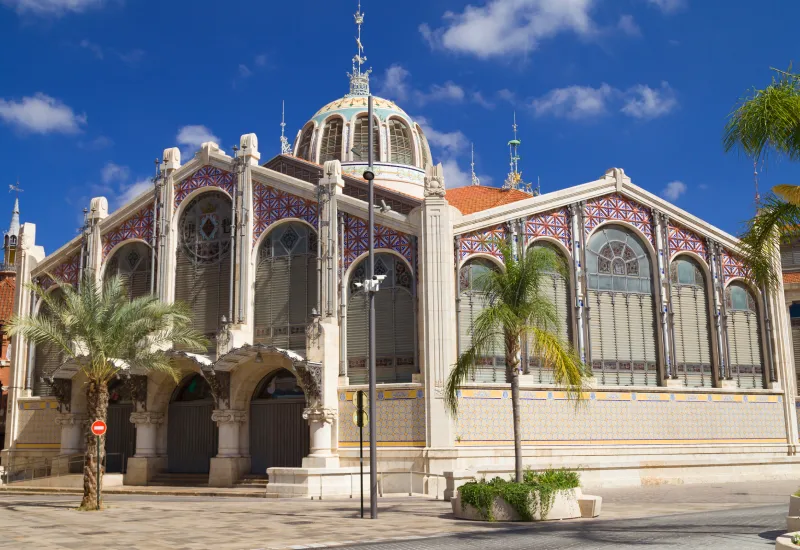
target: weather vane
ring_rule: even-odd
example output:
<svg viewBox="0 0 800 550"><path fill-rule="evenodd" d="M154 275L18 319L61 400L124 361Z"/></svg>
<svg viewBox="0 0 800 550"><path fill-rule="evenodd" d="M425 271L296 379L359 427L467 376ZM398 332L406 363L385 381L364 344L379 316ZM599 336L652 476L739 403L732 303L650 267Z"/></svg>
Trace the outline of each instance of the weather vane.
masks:
<svg viewBox="0 0 800 550"><path fill-rule="evenodd" d="M512 126L514 134L514 138L508 142L510 154L510 171L502 187L505 190L521 190L529 194L533 194L532 184L523 181L522 174L519 170L518 163L520 159L518 150L521 142L518 138L517 133L518 127L516 121L516 114L514 111L514 121Z"/></svg>
<svg viewBox="0 0 800 550"><path fill-rule="evenodd" d="M285 101L282 101L282 112L281 133L280 141L281 143L281 154L291 154L291 147L289 143L288 139L285 135L285 129L286 125L285 120Z"/></svg>
<svg viewBox="0 0 800 550"><path fill-rule="evenodd" d="M352 60L352 73L348 73L350 80L350 92L347 97L362 96L367 96L370 94L369 87L369 76L372 71L372 68L362 72L362 66L368 60L364 53L364 47L361 40L361 33L365 15L361 10L361 4L359 0L357 12L354 15L355 22L358 28L358 35L356 39L358 49L357 54Z"/></svg>
<svg viewBox="0 0 800 550"><path fill-rule="evenodd" d="M475 170L474 153L474 142L471 146L471 185L476 186L480 186L480 180L476 174Z"/></svg>
<svg viewBox="0 0 800 550"><path fill-rule="evenodd" d="M19 181L17 180L16 184L10 184L9 187L9 192L14 192L19 193L25 191L19 187Z"/></svg>

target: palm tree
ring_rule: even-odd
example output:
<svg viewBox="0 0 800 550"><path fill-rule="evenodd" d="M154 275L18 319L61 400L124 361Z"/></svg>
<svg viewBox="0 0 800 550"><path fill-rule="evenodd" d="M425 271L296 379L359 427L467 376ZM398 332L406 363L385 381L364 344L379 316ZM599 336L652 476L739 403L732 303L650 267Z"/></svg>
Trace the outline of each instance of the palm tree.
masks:
<svg viewBox="0 0 800 550"><path fill-rule="evenodd" d="M75 360L86 379L87 414L91 420L106 420L109 398L108 383L123 370L146 370L167 372L177 379L177 374L164 350L176 344L197 351L205 351L208 343L203 336L192 328L191 318L188 308L182 304L165 304L152 295L131 300L123 282L119 277L110 277L102 284L88 273L81 282L79 289L59 280L55 281L63 291L58 297L36 284L25 285L38 296L47 313L40 315L14 316L9 325L9 334L22 336L36 344L46 345L62 354L63 360ZM97 493L99 481L96 477L97 465L105 453L102 447L98 457L94 436L87 426L84 474L84 494L80 509L97 510Z"/></svg>
<svg viewBox="0 0 800 550"><path fill-rule="evenodd" d="M559 322L555 306L542 292L544 280L554 272L566 273L566 265L553 251L545 247L535 247L519 259L515 258L508 243L501 242L500 246L505 266L505 270L490 270L478 278L476 285L486 295L489 304L473 322L472 346L460 355L448 378L445 394L446 405L453 415L458 413L458 388L474 375L478 359L489 355L496 342L502 339L505 345L506 378L510 382L513 420L516 482L523 482L520 423L519 384L521 344L523 340L530 342L530 353L540 358L544 366L552 369L555 383L565 387L570 398L581 398L584 382L591 374L570 344L562 340L554 331Z"/></svg>
<svg viewBox="0 0 800 550"><path fill-rule="evenodd" d="M741 99L738 107L732 112L726 125L723 141L725 151L729 152L735 149L752 158L755 162L764 161L772 154L795 160L800 159L800 75L793 73L791 67L786 72L772 69L777 74L765 89L753 89L751 93ZM775 239L781 232L794 231L800 226L800 185L779 185L774 187L771 194L759 203L756 216L747 222L746 230L742 236L742 248L752 281L761 286L775 287L780 275L780 258Z"/></svg>

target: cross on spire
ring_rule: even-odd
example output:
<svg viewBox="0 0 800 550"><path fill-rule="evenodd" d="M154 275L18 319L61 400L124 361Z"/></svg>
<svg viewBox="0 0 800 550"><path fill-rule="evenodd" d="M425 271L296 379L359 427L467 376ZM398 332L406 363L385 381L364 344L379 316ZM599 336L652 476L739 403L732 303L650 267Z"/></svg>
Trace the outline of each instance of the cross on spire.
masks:
<svg viewBox="0 0 800 550"><path fill-rule="evenodd" d="M364 48L361 37L362 26L366 15L361 11L361 2L359 0L357 12L353 16L358 29L358 34L356 39L357 47L357 54L352 60L352 72L348 74L350 81L350 93L346 95L349 97L360 96L367 96L370 94L369 87L369 76L373 69L369 69L362 71L363 64L368 60L364 53Z"/></svg>

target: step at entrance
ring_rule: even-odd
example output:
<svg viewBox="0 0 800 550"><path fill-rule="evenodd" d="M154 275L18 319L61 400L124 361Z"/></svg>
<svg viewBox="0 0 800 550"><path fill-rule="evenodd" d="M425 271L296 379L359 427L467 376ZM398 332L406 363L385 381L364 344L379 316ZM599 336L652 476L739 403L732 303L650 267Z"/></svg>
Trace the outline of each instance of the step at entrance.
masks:
<svg viewBox="0 0 800 550"><path fill-rule="evenodd" d="M208 487L209 474L195 474L173 473L161 473L154 476L152 480L148 482L148 485L153 486L188 487Z"/></svg>
<svg viewBox="0 0 800 550"><path fill-rule="evenodd" d="M237 482L236 487L243 488L266 489L268 482L268 476L261 474L250 474L245 476Z"/></svg>

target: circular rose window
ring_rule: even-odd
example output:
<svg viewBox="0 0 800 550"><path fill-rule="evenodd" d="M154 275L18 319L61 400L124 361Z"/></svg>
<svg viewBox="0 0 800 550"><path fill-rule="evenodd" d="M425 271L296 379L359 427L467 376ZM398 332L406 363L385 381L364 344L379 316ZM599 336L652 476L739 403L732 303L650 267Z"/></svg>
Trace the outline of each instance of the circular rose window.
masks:
<svg viewBox="0 0 800 550"><path fill-rule="evenodd" d="M180 246L189 259L198 264L212 264L219 263L229 253L231 244L231 226L232 212L230 199L224 194L220 192L208 192L200 195L191 201L182 214L180 221Z"/></svg>

